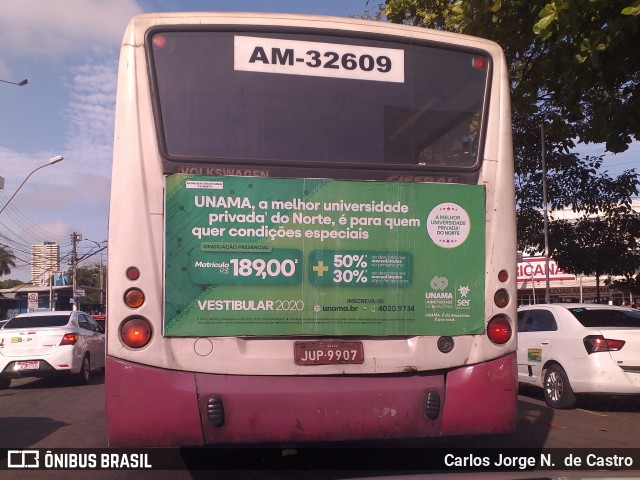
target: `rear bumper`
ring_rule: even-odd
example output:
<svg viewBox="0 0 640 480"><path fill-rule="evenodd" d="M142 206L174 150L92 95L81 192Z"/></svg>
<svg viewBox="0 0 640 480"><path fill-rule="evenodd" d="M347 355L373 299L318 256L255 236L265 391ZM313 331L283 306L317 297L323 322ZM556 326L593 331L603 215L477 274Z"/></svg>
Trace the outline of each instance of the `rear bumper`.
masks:
<svg viewBox="0 0 640 480"><path fill-rule="evenodd" d="M14 369L15 362L13 361L8 363L0 373L0 378L14 379L36 377L44 377L62 374L71 372L69 369L61 370L57 370L54 368L47 362L39 360L40 364L38 369L18 370Z"/></svg>
<svg viewBox="0 0 640 480"><path fill-rule="evenodd" d="M503 433L514 431L517 401L516 358L514 354L493 361L455 369L443 374L413 374L374 376L309 376L299 377L214 375L171 371L134 364L108 357L105 377L109 444L115 446L150 446L252 443L286 443L434 437L450 435ZM220 400L224 414L222 425L214 426L209 412L215 399ZM439 398L439 407L434 411L432 403L429 415L425 414L427 397L431 391L431 399Z"/></svg>
<svg viewBox="0 0 640 480"><path fill-rule="evenodd" d="M640 395L640 372L633 369L625 370L611 360L608 353L591 354L586 360L579 360L569 363L566 368L570 383L575 393L604 394L609 394Z"/></svg>
<svg viewBox="0 0 640 480"><path fill-rule="evenodd" d="M25 358L12 357L10 361L0 362L0 377L13 379L35 377L45 377L49 376L70 374L79 372L82 364L81 360L65 355L64 357L56 356L49 356L45 358L37 357L23 357ZM17 370L14 368L17 362L39 362L39 368L33 369ZM63 364L67 366L60 366Z"/></svg>

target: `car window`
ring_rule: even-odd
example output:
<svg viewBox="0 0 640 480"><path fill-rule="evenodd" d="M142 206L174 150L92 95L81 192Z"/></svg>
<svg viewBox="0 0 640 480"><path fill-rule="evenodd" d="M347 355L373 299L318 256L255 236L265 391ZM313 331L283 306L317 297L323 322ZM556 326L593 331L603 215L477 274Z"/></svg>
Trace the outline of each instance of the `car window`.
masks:
<svg viewBox="0 0 640 480"><path fill-rule="evenodd" d="M519 315L518 322L518 332L530 332L553 331L557 331L557 324L553 313L547 310L528 310L526 316L521 319Z"/></svg>
<svg viewBox="0 0 640 480"><path fill-rule="evenodd" d="M520 332L524 331L526 318L528 312L526 311L519 311L518 314L518 321L517 326L518 332Z"/></svg>
<svg viewBox="0 0 640 480"><path fill-rule="evenodd" d="M623 327L640 328L640 311L636 310L593 309L585 308L571 308L569 310L573 315L583 326L588 328L609 327Z"/></svg>
<svg viewBox="0 0 640 480"><path fill-rule="evenodd" d="M90 316L87 316L91 329L92 330L99 333L104 333L104 330L94 318Z"/></svg>
<svg viewBox="0 0 640 480"><path fill-rule="evenodd" d="M89 322L89 321L88 317L82 314L78 314L78 323L81 328L88 330L93 330Z"/></svg>
<svg viewBox="0 0 640 480"><path fill-rule="evenodd" d="M8 329L34 328L45 327L54 327L66 325L69 321L69 314L64 315L56 315L34 316L29 316L15 317L8 321L3 328Z"/></svg>

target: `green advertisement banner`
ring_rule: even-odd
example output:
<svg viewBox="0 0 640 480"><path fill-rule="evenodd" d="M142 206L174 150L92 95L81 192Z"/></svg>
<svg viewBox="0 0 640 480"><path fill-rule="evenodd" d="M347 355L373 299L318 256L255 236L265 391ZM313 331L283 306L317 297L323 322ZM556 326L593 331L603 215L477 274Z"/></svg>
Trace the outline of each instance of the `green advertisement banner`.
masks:
<svg viewBox="0 0 640 480"><path fill-rule="evenodd" d="M461 335L484 331L485 225L483 187L469 185L338 181L323 179L283 179L256 177L215 177L174 174L166 178L165 299L164 335L168 336L299 335Z"/></svg>

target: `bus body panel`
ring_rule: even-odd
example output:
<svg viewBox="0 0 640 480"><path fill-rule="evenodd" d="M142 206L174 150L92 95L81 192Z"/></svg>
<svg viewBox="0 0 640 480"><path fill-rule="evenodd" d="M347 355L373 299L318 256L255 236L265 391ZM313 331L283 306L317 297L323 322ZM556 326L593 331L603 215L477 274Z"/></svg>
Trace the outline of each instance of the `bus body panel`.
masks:
<svg viewBox="0 0 640 480"><path fill-rule="evenodd" d="M488 434L512 431L515 427L516 405L512 398L517 389L514 354L496 360L440 373L393 376L334 376L320 377L298 376L242 376L195 374L188 372L171 371L133 364L109 357L107 364L107 375L118 380L118 385L108 380L106 393L110 446L231 444L240 443L282 443L348 441L358 440L438 437L444 435ZM224 425L215 428L208 419L208 399L214 395L221 399L224 409ZM426 394L430 391L438 392L443 408L434 419L428 419L425 413Z"/></svg>
<svg viewBox="0 0 640 480"><path fill-rule="evenodd" d="M303 366L293 363L293 342L307 337L163 337L163 319L165 242L165 173L211 175L211 163L186 164L172 172L165 172L157 138L144 36L147 29L159 25L185 25L291 27L348 35L378 35L408 42L423 41L483 50L492 58L485 140L482 153L482 166L475 172L392 172L358 176L358 170L289 169L291 177L335 174L335 178L417 182L455 182L485 186L486 241L485 324L496 314L506 315L515 333L516 307L516 237L509 90L506 63L497 43L443 32L377 22L365 22L353 19L283 15L202 13L198 14L152 14L135 17L129 25L122 47L118 85L109 239L109 267L106 389L109 442L113 445L196 445L214 443L393 438L508 432L514 430L517 393L515 362L516 335L503 345L493 344L486 334L455 336L455 349L446 355L437 350L437 336L361 338L365 351L364 364ZM443 410L435 421L422 422L425 413L407 419L384 414L386 408L416 410L428 387L444 393ZM135 315L149 319L153 340L141 350L124 346L119 334L122 322ZM245 409L242 425L232 417L221 430L208 424L206 398L213 395L230 395L229 415ZM133 287L143 290L146 302L135 310L123 304L124 291ZM286 176L283 166L248 169L246 175ZM329 422L305 407L326 403L326 412L346 413ZM510 304L501 309L494 304L493 293L501 287L511 294ZM141 267L141 277L133 282L123 278L129 266ZM302 430L286 414L303 409ZM377 392L397 392L384 398L390 402L377 402ZM505 270L511 274L506 282L498 282L498 272ZM358 397L352 387L363 388L363 398ZM310 403L305 388L317 394ZM357 406L368 406L368 416Z"/></svg>
<svg viewBox="0 0 640 480"><path fill-rule="evenodd" d="M161 357L153 366L199 373L240 375L297 375L304 376L341 374L352 375L381 374L399 374L408 372L449 369L453 365L465 365L478 363L486 359L474 351L478 341L474 335L455 336L455 348L449 353L439 352L437 344L438 336L422 336L402 338L387 338L347 337L362 342L365 358L362 364L342 364L337 370L336 365L296 365L294 361L294 345L296 341L314 338L301 336L296 338L230 337L164 338L162 342L156 341L137 352L132 349L120 349L116 357L139 364L141 357ZM483 353L489 351L493 358L501 356L502 352L498 346L490 344L484 347ZM322 337L326 339L338 339L342 337Z"/></svg>
<svg viewBox="0 0 640 480"><path fill-rule="evenodd" d="M130 446L139 445L196 445L203 443L198 407L196 387L192 373L155 368L121 361L108 355L105 370L105 392L108 436L110 445Z"/></svg>
<svg viewBox="0 0 640 480"><path fill-rule="evenodd" d="M518 390L517 373L517 365L514 354L510 354L504 357L491 361L459 368L448 372L446 384L447 395L444 403L441 435L447 436L452 435L507 433L515 430L517 410L517 394Z"/></svg>
<svg viewBox="0 0 640 480"><path fill-rule="evenodd" d="M264 25L285 25L294 17L299 27L328 28L347 31L363 23L350 19L299 18L291 15L259 16L252 14L233 15L213 14L141 15L133 20L126 35L120 64L119 95L127 96L118 100L118 106L114 160L114 181L112 185L112 212L116 212L121 198L128 198L127 215L114 216L109 227L109 238L112 254L109 259L110 279L121 278L130 265L147 265L140 279L129 285L141 288L149 300L135 313L152 320L154 335L153 341L142 350L121 349L118 328L108 330L108 343L116 348L118 357L140 363L149 362L159 367L201 371L201 356L195 352L194 339L162 337L163 266L166 253L158 241L164 237L164 199L162 167L155 133L144 49L141 41L132 32L163 24L217 23L233 25L254 22ZM510 202L500 201L496 192L506 190L509 197L514 198L512 154L506 146L501 152L501 143L494 139L495 135L486 135L485 154L479 182L486 187L486 224L487 292L496 290L498 271L511 271L515 262L515 209ZM364 366L349 365L347 373L400 373L407 365L420 371L456 364L474 363L502 355L507 350L515 350L515 334L506 345L495 345L484 335L456 339L457 348L445 358L434 359L436 337L413 337L406 345L419 345L423 348L391 347L388 361L384 358L366 359ZM488 115L503 139L510 145L510 116L507 90L499 88L506 83L506 68L502 53L497 45L490 41L396 25L367 22L367 32L390 35L412 33L413 37L483 48L495 58ZM286 357L273 362L266 358L262 365L242 353L242 340L230 337L210 338L215 352L223 352L224 362L207 361L208 373L263 374L275 368L282 375L303 373ZM122 291L111 288L108 293L110 318L123 319L134 313L122 304ZM515 302L504 309L499 309L490 301L485 301L485 320L502 311L515 316ZM312 374L328 374L343 371L343 367L316 368ZM515 278L512 274L504 287L515 293ZM270 340L246 341L265 349ZM496 179L509 178L510 184L496 185ZM394 362L392 357L398 353L400 362ZM288 345L273 348L291 350Z"/></svg>

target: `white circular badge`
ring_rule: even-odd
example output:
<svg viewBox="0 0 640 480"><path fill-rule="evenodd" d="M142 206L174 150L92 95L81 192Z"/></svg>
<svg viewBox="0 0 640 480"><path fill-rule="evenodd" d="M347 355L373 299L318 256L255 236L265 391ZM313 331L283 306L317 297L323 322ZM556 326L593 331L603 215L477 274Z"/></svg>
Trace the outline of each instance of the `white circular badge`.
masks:
<svg viewBox="0 0 640 480"><path fill-rule="evenodd" d="M427 232L434 243L439 246L445 248L454 248L460 246L468 237L470 230L470 219L468 213L460 206L454 203L442 203L433 208L427 219Z"/></svg>

